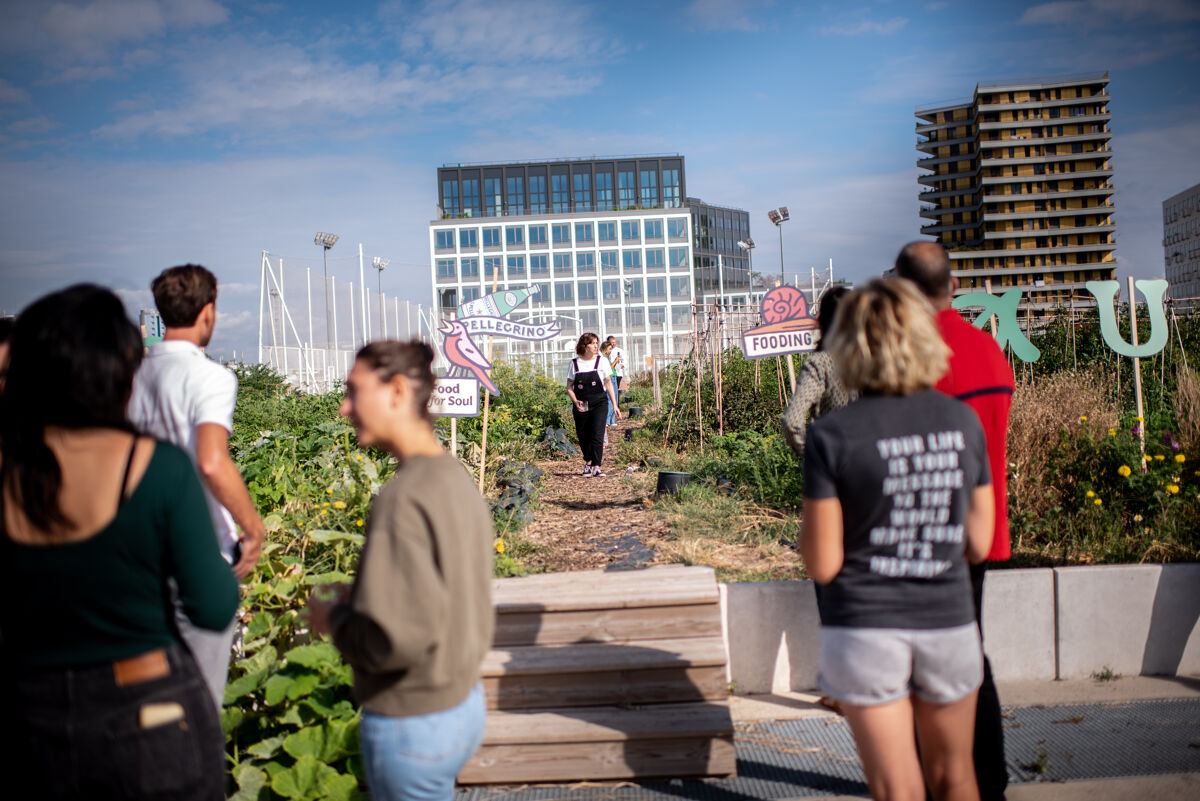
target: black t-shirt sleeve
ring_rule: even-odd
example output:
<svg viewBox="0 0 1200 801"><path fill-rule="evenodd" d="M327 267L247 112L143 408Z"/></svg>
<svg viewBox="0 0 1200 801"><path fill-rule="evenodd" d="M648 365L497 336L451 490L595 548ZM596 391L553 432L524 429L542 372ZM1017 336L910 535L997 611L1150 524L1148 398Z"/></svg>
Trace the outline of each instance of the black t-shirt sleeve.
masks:
<svg viewBox="0 0 1200 801"><path fill-rule="evenodd" d="M992 483L985 435L981 424L975 412L968 407L970 413L964 426L969 449L972 455L972 460L977 468L977 477L963 485L973 488L987 485Z"/></svg>
<svg viewBox="0 0 1200 801"><path fill-rule="evenodd" d="M834 498L838 496L837 488L833 466L833 462L836 438L822 421L816 421L808 427L807 442L804 453L804 497L817 499Z"/></svg>

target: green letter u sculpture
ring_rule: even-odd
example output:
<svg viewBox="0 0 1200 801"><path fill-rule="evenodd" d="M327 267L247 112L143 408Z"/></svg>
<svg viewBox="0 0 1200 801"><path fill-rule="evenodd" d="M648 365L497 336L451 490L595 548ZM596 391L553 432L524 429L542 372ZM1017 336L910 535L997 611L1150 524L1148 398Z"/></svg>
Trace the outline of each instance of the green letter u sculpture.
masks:
<svg viewBox="0 0 1200 801"><path fill-rule="evenodd" d="M1168 287L1168 281L1160 279L1135 281L1135 286L1145 297L1151 325L1150 337L1145 343L1135 346L1128 344L1120 335L1114 304L1115 297L1119 289L1119 281L1088 281L1085 288L1097 299L1102 338L1109 347L1122 356L1143 358L1158 353L1166 344L1169 334L1163 303L1163 297Z"/></svg>

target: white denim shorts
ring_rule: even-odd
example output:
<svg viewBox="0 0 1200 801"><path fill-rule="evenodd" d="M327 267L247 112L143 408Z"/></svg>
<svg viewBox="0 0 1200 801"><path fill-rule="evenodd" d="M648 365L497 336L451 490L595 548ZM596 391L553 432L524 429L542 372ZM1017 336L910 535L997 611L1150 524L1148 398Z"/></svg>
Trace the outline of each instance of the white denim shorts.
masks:
<svg viewBox="0 0 1200 801"><path fill-rule="evenodd" d="M960 700L979 688L983 675L983 656L979 631L975 622L956 627L937 629L901 629L821 627L818 682L822 692L844 703L861 706L882 705L913 695L926 702L944 704Z"/></svg>

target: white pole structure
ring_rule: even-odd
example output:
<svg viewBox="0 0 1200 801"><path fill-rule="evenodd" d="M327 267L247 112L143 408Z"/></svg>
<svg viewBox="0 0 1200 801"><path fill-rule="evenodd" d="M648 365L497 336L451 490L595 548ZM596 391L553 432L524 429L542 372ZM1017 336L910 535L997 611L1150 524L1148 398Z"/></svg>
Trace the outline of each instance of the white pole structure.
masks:
<svg viewBox="0 0 1200 801"><path fill-rule="evenodd" d="M262 262L260 268L260 298L258 336L258 363L262 364L262 338L262 318L266 287L267 251L263 249L262 254Z"/></svg>
<svg viewBox="0 0 1200 801"><path fill-rule="evenodd" d="M721 254L718 254L718 272L719 294L719 301L721 306L724 307L724 293L723 270L723 258Z"/></svg>
<svg viewBox="0 0 1200 801"><path fill-rule="evenodd" d="M331 320L332 328L332 340L331 345L333 356L333 370L327 378L328 382L334 382L336 373L340 366L340 354L338 348L338 338L336 304L336 280L329 283L329 290L332 301L332 316Z"/></svg>
<svg viewBox="0 0 1200 801"><path fill-rule="evenodd" d="M364 270L364 255L362 242L358 246L358 251L360 274L361 302L361 318L363 338L362 339L364 346L368 340L369 320L369 313L367 299L367 293Z"/></svg>
<svg viewBox="0 0 1200 801"><path fill-rule="evenodd" d="M281 302L281 329L284 333L285 339L287 327L290 326L294 336L298 343L300 343L300 337L294 320L287 306L286 302ZM271 277L274 282L282 300L282 290L281 279L276 279L272 273ZM299 359L302 374L304 360L301 355ZM311 361L308 369L311 374ZM299 349L302 355L303 350Z"/></svg>
<svg viewBox="0 0 1200 801"><path fill-rule="evenodd" d="M406 301L406 338L410 340L412 339L412 331L411 308L411 302Z"/></svg>
<svg viewBox="0 0 1200 801"><path fill-rule="evenodd" d="M311 277L311 268L306 268L307 317L308 337L308 345L311 351L314 345L312 319Z"/></svg>
<svg viewBox="0 0 1200 801"><path fill-rule="evenodd" d="M351 281L349 284L350 318L351 330L351 345L350 350L354 352L357 348L357 333L355 313L355 307L354 286Z"/></svg>
<svg viewBox="0 0 1200 801"><path fill-rule="evenodd" d="M1143 393L1139 357L1134 356L1133 360L1135 391L1136 405L1139 434L1139 445L1142 456L1145 457L1145 433L1146 425L1144 418ZM1128 295L1129 301L1132 345L1136 349L1139 343L1136 315L1136 301L1134 279L1131 274L1128 278ZM1146 471L1144 457L1141 461L1142 472Z"/></svg>

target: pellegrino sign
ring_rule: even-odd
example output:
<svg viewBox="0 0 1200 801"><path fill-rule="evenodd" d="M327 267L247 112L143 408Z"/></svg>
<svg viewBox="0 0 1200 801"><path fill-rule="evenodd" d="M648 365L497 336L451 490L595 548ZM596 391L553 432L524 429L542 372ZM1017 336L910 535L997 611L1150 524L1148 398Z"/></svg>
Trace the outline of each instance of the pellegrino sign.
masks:
<svg viewBox="0 0 1200 801"><path fill-rule="evenodd" d="M493 395L499 395L498 389L490 377L491 363L472 339L473 335L497 336L528 341L544 341L559 335L562 329L557 321L527 323L508 320L506 315L537 293L537 286L529 286L494 293L458 306L457 319L444 321L439 330L443 335L442 352L451 366L447 376L438 378L429 408L432 414L440 416L468 417L479 415L479 387L481 383Z"/></svg>
<svg viewBox="0 0 1200 801"><path fill-rule="evenodd" d="M1117 281L1089 281L1084 286L1097 300L1102 339L1110 349L1123 356L1131 358L1144 358L1156 354L1165 347L1168 337L1168 328L1163 300L1169 282L1161 279L1148 280L1135 280L1135 285L1145 298L1150 318L1151 334L1146 342L1135 346L1126 342L1120 335L1114 303L1120 287ZM1029 341L1020 328L1017 313L1023 290L1018 286L1001 295L978 292L957 296L952 303L954 308L960 310L978 307L984 308L973 324L982 329L993 314L997 317L997 343L1002 349L1007 343L1018 358L1027 363L1038 361L1040 350Z"/></svg>
<svg viewBox="0 0 1200 801"><path fill-rule="evenodd" d="M747 358L754 359L815 350L819 337L817 321L809 316L806 299L799 289L789 286L782 286L771 289L763 298L761 307L764 324L743 333L743 347Z"/></svg>

